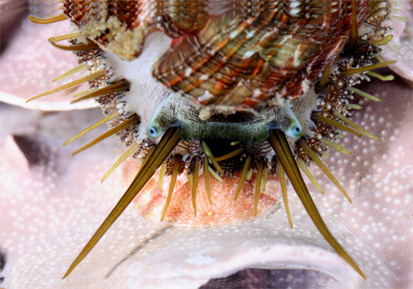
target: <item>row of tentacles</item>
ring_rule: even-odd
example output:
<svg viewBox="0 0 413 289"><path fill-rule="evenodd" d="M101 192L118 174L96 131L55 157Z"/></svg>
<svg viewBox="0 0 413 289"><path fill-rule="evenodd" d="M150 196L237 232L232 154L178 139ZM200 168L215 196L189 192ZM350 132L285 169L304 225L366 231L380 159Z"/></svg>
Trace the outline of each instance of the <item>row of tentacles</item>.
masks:
<svg viewBox="0 0 413 289"><path fill-rule="evenodd" d="M362 109L356 104L351 103L354 93L375 101L381 100L354 87L363 80L369 81L369 77L375 77L385 81L392 80L391 76L386 77L372 71L377 68L384 67L394 62L391 61L384 62L379 55L380 50L379 46L387 44L391 39L391 35L387 35L389 29L381 27L383 20L387 18L390 13L389 5L382 5L381 9L376 9L365 22L375 26L374 33L360 35L357 46L351 48L352 56L343 55L343 60L334 66L334 72L329 65L324 74L319 76L319 80L316 87L319 92L317 107L312 113L311 118L315 125L312 129L314 133L313 137L299 140L295 151L297 164L319 190L321 189L316 180L306 168L312 161L320 166L327 175L349 199L348 195L330 172L321 163L320 157L324 156L329 147L346 154L352 153L335 142L342 137L341 131L347 131L359 137L363 135L379 141L379 139L348 119L353 109ZM77 153L116 133L129 149L121 158L121 161L131 155L142 160L155 144L146 140L136 143L138 129L140 121L138 115L130 115L122 109L122 97L129 88L129 82L125 79L113 79L113 74L105 59L103 51L93 43L77 43L75 32L71 34L50 38L50 42L60 48L74 51L79 58L79 66L60 77L58 80L68 77L73 74L88 70L89 75L53 90L34 97L30 100L81 84L88 81L91 89L77 94L74 102L95 98L102 107L106 117L70 140L66 144L71 142L100 125L107 123L113 128L89 144L74 153ZM233 152L222 156L213 156L201 139L192 141L181 141L176 150L178 154L172 153L162 167L168 175L172 174L174 167L178 167L178 174L185 172L190 175L199 170L198 166L201 160L202 167L207 166L209 171L219 179L219 173L229 176L241 171L241 181L251 174L252 170L263 172L264 180L269 173L276 175L277 159L274 155L271 159L266 159L266 152L271 149L268 143L262 143L259 152L248 153L241 142L233 142L234 148ZM56 43L62 40L69 40L72 44L68 46L63 46ZM67 19L64 15L58 16L57 20ZM240 192L241 186L239 186L236 195ZM186 155L199 157L195 159ZM120 165L119 160L114 166ZM178 160L179 166L174 165ZM34 22L41 23L33 18ZM55 22L49 19L48 23ZM208 162L202 162L206 158Z"/></svg>
<svg viewBox="0 0 413 289"><path fill-rule="evenodd" d="M342 137L341 132L346 131L358 137L366 136L379 141L379 139L363 129L348 118L353 110L362 108L352 102L355 94L376 101L381 100L354 87L362 81L374 77L385 81L392 80L392 76L383 76L371 70L387 66L394 61L384 61L379 54L381 45L387 45L391 40L388 28L382 27L382 22L391 15L390 4L386 1L374 1L366 21L373 28L363 35L355 33L341 56L341 60L335 64L326 66L325 73L317 76L317 80L312 83L318 96L317 107L311 113L311 119L314 123L312 137L300 138L293 147L296 163L318 190L323 191L307 168L311 162L315 163L342 192L351 201L347 193L320 159L326 152L329 147L346 154L352 153L335 142ZM57 47L74 52L79 57L79 66L61 76L59 80L81 72L89 71L88 75L57 88L31 98L31 100L87 82L90 84L90 90L76 94L74 102L94 98L100 104L106 116L66 142L68 144L97 127L106 123L111 127L109 131L75 152L77 153L115 134L129 147L104 177L104 179L129 156L141 159L145 162L159 144L155 144L152 140L146 139L135 142L139 137L137 133L140 122L139 116L129 114L123 110L122 98L131 86L127 79L114 79L112 69L105 60L104 52L94 42L78 43L78 32L68 34L50 38L50 42ZM289 221L292 227L291 218L287 203L284 172L278 158L273 153L268 160L267 153L273 145L271 138L277 137L272 134L268 142L263 142L254 153L248 150L248 145L241 141L232 141L233 151L220 156L214 156L207 144L202 140L180 141L178 145L160 167L161 176L173 174L168 196L168 204L173 193L174 181L178 174L186 173L192 186L194 212L196 216L196 190L198 174L202 170L211 172L211 176L220 180L220 175L232 176L235 172L240 175L240 181L234 197L236 201L244 182L253 172L257 173L256 193L254 207L256 214L260 190L264 187L269 174L279 176ZM32 22L43 24L64 20L69 18L64 14L44 20L31 17ZM210 173L204 173L207 193L211 202L208 185ZM68 40L70 44L66 46L58 43L63 40ZM168 205L166 203L162 217L164 218ZM360 274L364 276L357 266L353 265ZM353 32L358 30L354 25ZM73 264L68 273L74 268ZM74 262L79 263L82 258Z"/></svg>

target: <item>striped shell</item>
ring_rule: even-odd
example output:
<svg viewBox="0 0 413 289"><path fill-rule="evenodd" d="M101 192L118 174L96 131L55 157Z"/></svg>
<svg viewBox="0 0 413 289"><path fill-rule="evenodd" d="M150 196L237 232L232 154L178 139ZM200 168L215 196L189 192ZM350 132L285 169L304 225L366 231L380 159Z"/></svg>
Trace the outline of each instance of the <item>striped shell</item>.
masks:
<svg viewBox="0 0 413 289"><path fill-rule="evenodd" d="M131 154L144 160L140 170L123 196L66 272L64 279L78 265L159 169L158 183L162 184L163 174L172 175L161 220L165 218L178 175L187 174L195 219L197 215L196 194L200 168L205 179L205 190L212 206L209 182L210 174L223 183L235 184L233 177L240 179L233 200L237 199L249 172L255 173L254 216L258 215L258 205L262 185L269 176L279 179L284 198L286 194L284 171L314 223L327 241L362 277L367 277L335 239L320 216L301 175L299 167L322 193L321 187L306 168L313 160L351 203L351 198L320 159L328 146L346 154L352 153L335 142L343 130L360 137L366 136L374 140L381 140L350 120L351 110L362 108L352 101L354 93L376 101L381 100L354 87L366 78L370 71L395 62L382 60L378 53L392 38L387 27L381 25L389 16L392 4L388 1L362 0L241 0L190 0L182 1L140 0L122 1L64 0L63 5L64 14L45 20L32 18L35 23L50 23L68 18L76 25L78 32L48 39L52 44L60 48L74 51L79 57L80 66L66 73L75 73L84 68L88 69L90 74L70 83L31 98L31 100L86 82L90 82L91 90L76 94L75 102L96 97L106 114L105 118L78 134L66 143L73 141L98 125L109 122L112 129L75 152L75 154L116 133L130 148L114 165L105 177ZM147 61L139 63L146 51L144 47L147 36L158 31L163 43L152 49L158 58L149 70ZM151 88L150 93L145 95L138 83L146 81ZM386 81L391 78L372 72L369 75ZM68 38L71 46L62 46L55 43ZM117 72L115 68L121 62L129 67ZM292 228L291 216L286 204L287 215Z"/></svg>
<svg viewBox="0 0 413 289"><path fill-rule="evenodd" d="M316 1L289 1L283 0L261 1L254 0L232 1L173 0L167 1L152 0L148 1L137 0L131 1L91 1L64 1L64 12L79 29L78 39L85 42L92 40L105 50L116 54L122 58L129 60L138 57L144 43L145 37L152 32L161 30L173 39L170 49L164 53L153 67L153 74L155 78L174 91L184 93L191 96L200 104L234 105L244 107L253 107L259 110L263 101L267 106L273 106L276 97L295 99L307 92L310 86L319 80L319 76L329 64L333 63L351 37L352 1L344 0ZM369 1L358 0L357 20L359 24L365 21L369 10Z"/></svg>

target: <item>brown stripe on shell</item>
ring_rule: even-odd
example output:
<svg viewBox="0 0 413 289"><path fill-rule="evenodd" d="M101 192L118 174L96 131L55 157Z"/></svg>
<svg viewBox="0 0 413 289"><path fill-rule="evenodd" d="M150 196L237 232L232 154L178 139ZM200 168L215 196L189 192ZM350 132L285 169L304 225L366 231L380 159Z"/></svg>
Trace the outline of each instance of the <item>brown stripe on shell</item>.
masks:
<svg viewBox="0 0 413 289"><path fill-rule="evenodd" d="M131 60L137 57L141 51L145 38L149 33L157 30L161 30L171 37L176 37L190 33L195 33L203 27L209 18L206 7L208 2L200 0L151 0L147 1L141 0L128 0L106 1L102 0L98 1L92 0L66 0L64 3L64 12L72 22L78 26L79 30L79 34L78 41L87 43L90 40L99 44L104 50L112 52L125 59Z"/></svg>
<svg viewBox="0 0 413 289"><path fill-rule="evenodd" d="M282 1L261 1L255 10L251 5L251 18L239 17L234 19L225 14L213 17L204 29L195 35L175 39L170 50L166 52L155 66L154 76L164 84L176 91L191 95L203 104L221 104L225 97L235 91L242 96L244 106L254 106L277 96L295 98L305 93L308 85L313 84L305 79L315 79L326 66L334 61L348 40L351 29L351 1L312 1L307 5L303 1L297 13L293 15L288 1ZM368 1L358 1L358 22L362 23L366 18ZM242 5L251 1L243 1L233 9L243 9ZM226 104L240 104L239 100L235 99L236 102Z"/></svg>
<svg viewBox="0 0 413 289"><path fill-rule="evenodd" d="M156 20L166 33L171 37L175 37L183 35L196 33L199 30L205 25L209 17L209 13L207 11L207 7L208 1L198 0L169 0L165 1L156 1L156 14L158 18Z"/></svg>
<svg viewBox="0 0 413 289"><path fill-rule="evenodd" d="M253 106L272 99L276 96L296 98L305 93L311 83L326 66L333 62L348 40L351 29L351 1L345 0L315 1L304 1L300 3L284 0L268 0L264 1L244 0L240 1L230 0L220 2L221 8L212 7L217 5L217 1L187 0L152 1L134 0L108 1L77 0L66 0L64 4L64 12L79 28L79 41L85 43L89 40L96 42L104 49L112 52L123 58L130 60L138 56L148 33L157 30L163 31L173 39L172 47L162 57L155 67L154 76L173 90L186 93L194 97L202 104L217 104ZM369 9L369 0L358 0L357 5L358 24L365 22Z"/></svg>

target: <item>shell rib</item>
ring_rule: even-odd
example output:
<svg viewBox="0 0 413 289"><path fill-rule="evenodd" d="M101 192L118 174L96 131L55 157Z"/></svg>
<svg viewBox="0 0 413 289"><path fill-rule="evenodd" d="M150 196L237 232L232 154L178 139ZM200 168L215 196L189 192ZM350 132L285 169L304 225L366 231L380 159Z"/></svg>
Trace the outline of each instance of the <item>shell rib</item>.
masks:
<svg viewBox="0 0 413 289"><path fill-rule="evenodd" d="M192 96L202 105L219 104L259 108L265 102L272 107L276 97L289 98L296 98L304 94L328 65L334 62L351 36L352 2L347 0L315 1L289 1L283 0L261 1L209 1L194 0L148 1L137 0L133 1L65 1L65 13L79 28L79 41L93 40L102 48L128 60L138 57L146 37L149 33L160 30L173 39L171 47L154 66L153 75L166 86L177 92ZM357 3L357 25L363 23L368 15L368 1L362 0Z"/></svg>

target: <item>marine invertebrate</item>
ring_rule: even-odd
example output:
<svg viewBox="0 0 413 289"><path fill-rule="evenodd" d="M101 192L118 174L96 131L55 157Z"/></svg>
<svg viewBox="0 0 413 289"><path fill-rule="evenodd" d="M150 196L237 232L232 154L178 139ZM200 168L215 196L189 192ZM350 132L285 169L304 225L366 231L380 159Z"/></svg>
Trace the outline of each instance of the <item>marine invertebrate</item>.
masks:
<svg viewBox="0 0 413 289"><path fill-rule="evenodd" d="M97 76L98 74L97 75L93 75L93 76ZM337 115L340 116L340 114ZM80 43L79 45L81 45ZM319 115L318 117L320 117ZM321 116L321 118L322 118L322 117ZM243 139L242 138L242 140L243 140ZM258 186L259 188L259 185Z"/></svg>
<svg viewBox="0 0 413 289"><path fill-rule="evenodd" d="M132 205L128 208L69 279L61 280L62 275L81 247L85 244L127 187L135 172L131 168L133 159L122 165L124 170L117 170L101 185L100 180L121 150L121 143L114 137L81 154L71 157L72 148L61 146L67 137L83 129L85 124L92 123L101 116L99 110L76 111L47 114L2 104L0 117L2 121L0 149L0 244L9 257L3 275L5 288L49 287L58 288L74 287L81 288L111 287L152 288L156 285L160 287L196 288L213 278L225 277L241 269L251 267L272 269L289 284L303 280L308 288L316 283L305 277L307 272L324 272L329 279L317 277L318 287L367 288L408 288L411 283L411 232L405 229L411 226L412 171L410 165L412 146L409 142L412 136L411 88L397 76L395 81L382 83L374 80L362 89L383 99L383 103L364 101L360 103L365 109L363 114L356 114L354 120L367 126L369 131L382 138L382 143L346 135L343 145L353 148L353 154L344 158L341 153L332 151L324 161L350 194L358 193L352 204L344 202L337 189L312 166L311 171L328 194L321 195L308 183L309 189L325 221L334 235L369 277L363 281L331 248L314 226L293 190L289 188L289 202L295 229L290 228L282 206L276 205L269 214L245 222L204 228L173 226L164 231L165 222L145 220ZM34 131L37 136L33 141L46 146L56 153L44 167L26 167L24 155L12 141L11 134L32 135ZM280 185L270 178L267 184L273 193ZM285 268L295 269L294 280L289 277ZM170 209L176 205L178 194L174 194ZM216 192L212 191L214 206L218 206ZM225 205L232 208L238 205L238 200L235 204L232 200ZM122 179L127 167L130 174L127 180ZM81 138L78 145L86 144L87 138ZM103 127L93 135L98 135L106 131ZM264 278L255 276L252 281L259 282ZM192 210L190 199L185 205ZM252 211L251 201L247 213Z"/></svg>

